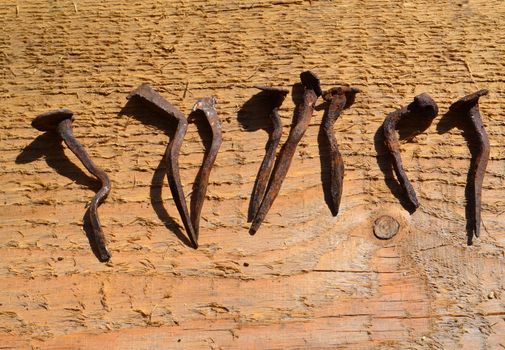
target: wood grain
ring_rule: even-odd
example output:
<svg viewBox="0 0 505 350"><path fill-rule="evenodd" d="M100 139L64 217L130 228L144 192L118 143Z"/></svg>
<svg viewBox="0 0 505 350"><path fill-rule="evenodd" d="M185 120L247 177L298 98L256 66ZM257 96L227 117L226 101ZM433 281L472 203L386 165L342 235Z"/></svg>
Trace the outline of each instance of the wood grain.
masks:
<svg viewBox="0 0 505 350"><path fill-rule="evenodd" d="M0 0L0 113L0 184L0 348L15 349L444 349L499 349L505 347L505 294L504 290L505 204L504 38L505 2L499 0L413 1L198 1L13 1ZM340 214L334 219L325 203L321 181L328 172L328 152L317 143L323 110L316 111L296 153L280 193L256 237L248 235L247 211L255 177L264 155L269 117L240 109L256 92L254 85L274 85L291 89L301 71L309 69L320 75L323 89L348 83L362 91L334 126L346 169ZM181 237L184 231L164 177L162 158L172 126L126 102L126 94L146 81L187 115L197 98L215 95L223 132L223 143L212 172L202 213L198 251L189 247ZM464 192L471 153L460 129L452 128L443 116L453 101L483 87L491 91L479 104L492 147L483 187L482 234L472 247L466 245ZM113 260L104 265L93 256L82 225L85 208L98 185L68 149L29 126L38 113L64 107L75 111L74 133L112 180L112 192L99 212ZM393 180L378 131L386 115L424 91L432 95L441 112L427 131L401 146L402 158L421 204L413 216L404 210L388 185ZM199 131L200 120L190 123L180 157L181 175L186 194L190 192L211 135ZM373 235L373 222L382 215L392 215L400 224L400 231L392 240L382 241ZM285 142L295 107L289 95L280 110L284 131L281 143Z"/></svg>

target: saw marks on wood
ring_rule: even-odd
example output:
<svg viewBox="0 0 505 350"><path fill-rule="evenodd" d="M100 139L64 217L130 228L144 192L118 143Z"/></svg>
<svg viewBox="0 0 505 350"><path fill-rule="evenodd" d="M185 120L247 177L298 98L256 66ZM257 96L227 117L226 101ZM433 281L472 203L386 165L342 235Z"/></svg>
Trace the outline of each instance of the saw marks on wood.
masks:
<svg viewBox="0 0 505 350"><path fill-rule="evenodd" d="M21 2L0 1L0 100L0 154L0 345L16 349L163 349L167 348L256 349L346 348L351 349L492 349L505 347L504 247L505 243L505 159L503 34L505 4L500 1L272 1L242 2L193 0L141 2L51 1L34 0ZM340 216L333 218L325 202L321 181L329 158L318 142L323 110L316 111L296 153L280 193L255 237L248 235L247 212L256 174L264 155L270 122L267 115L238 112L256 92L254 85L283 86L291 91L301 72L310 69L320 76L323 89L348 83L361 89L353 107L343 112L334 129L346 167ZM215 95L224 139L211 176L201 218L200 249L190 249L165 178L162 158L173 124L126 102L127 93L146 81L187 116L197 98ZM471 153L460 129L450 127L442 116L454 100L483 87L491 91L479 104L492 147L483 187L482 234L471 247L466 245L465 188ZM392 193L384 178L390 179L379 129L386 115L424 91L432 95L441 112L426 132L401 145L402 159L421 206L411 217ZM99 185L65 146L30 127L31 120L39 113L62 107L75 111L74 133L112 180L112 193L99 210L112 261L100 264L92 253L82 225L85 209ZM199 135L199 120L191 122L180 154L181 180L189 196L210 135ZM385 214L400 222L399 232L390 240L378 240L373 234L374 221ZM281 144L286 140L293 115L294 104L291 92L280 110L284 130Z"/></svg>

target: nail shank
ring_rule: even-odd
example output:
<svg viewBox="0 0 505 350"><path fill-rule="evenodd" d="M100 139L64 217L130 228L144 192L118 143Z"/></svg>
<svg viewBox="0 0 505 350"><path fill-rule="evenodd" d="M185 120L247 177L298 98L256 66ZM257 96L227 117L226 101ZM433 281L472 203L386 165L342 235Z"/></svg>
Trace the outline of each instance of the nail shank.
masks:
<svg viewBox="0 0 505 350"><path fill-rule="evenodd" d="M330 103L326 114L323 119L322 126L325 135L330 146L330 190L331 204L330 209L334 217L338 215L343 188L344 168L344 164L333 129L334 124L340 115L343 109L351 106L354 102L355 96L359 89L347 87L338 87L329 90L323 94L323 99Z"/></svg>
<svg viewBox="0 0 505 350"><path fill-rule="evenodd" d="M475 138L478 143L478 151L475 157L473 166L470 171L470 181L474 182L470 185L472 198L469 199L472 204L469 220L470 233L478 237L480 236L481 216L482 186L485 173L488 162L490 151L490 145L488 136L483 124L478 102L480 97L488 94L488 90L484 89L464 97L452 104L449 110L456 113L460 114L472 123Z"/></svg>
<svg viewBox="0 0 505 350"><path fill-rule="evenodd" d="M193 107L193 111L199 110L204 113L212 131L212 140L211 145L203 162L198 178L198 184L193 194L194 198L191 208L191 220L197 240L199 235L199 225L200 217L208 185L210 173L213 166L222 142L222 135L220 122L215 108L216 100L212 97L207 97L198 100Z"/></svg>
<svg viewBox="0 0 505 350"><path fill-rule="evenodd" d="M107 248L103 231L100 222L97 210L99 206L107 197L111 189L110 180L108 176L102 169L95 165L87 153L84 147L73 135L72 127L73 113L65 109L61 109L41 114L32 121L32 126L42 131L56 131L60 136L68 147L73 152L86 168L89 172L99 179L101 183L101 187L90 202L89 211L90 220L93 234L93 238L96 244L99 259L102 261L109 261L111 254Z"/></svg>
<svg viewBox="0 0 505 350"><path fill-rule="evenodd" d="M409 206L414 210L420 206L414 189L404 170L400 152L400 146L398 138L395 131L399 122L404 118L413 115L430 123L438 113L438 107L432 98L428 94L424 93L415 97L413 102L408 105L397 110L389 114L385 119L383 125L384 141L387 149L393 160L393 167L401 187L408 201Z"/></svg>
<svg viewBox="0 0 505 350"><path fill-rule="evenodd" d="M315 103L322 92L320 86L318 77L311 72L307 71L300 74L301 81L304 87L303 100L298 107L298 114L295 119L295 123L291 129L287 141L283 146L279 154L272 172L267 190L249 231L252 235L256 233L267 214L279 192L283 181L289 168L297 146L299 142L305 133L313 113Z"/></svg>

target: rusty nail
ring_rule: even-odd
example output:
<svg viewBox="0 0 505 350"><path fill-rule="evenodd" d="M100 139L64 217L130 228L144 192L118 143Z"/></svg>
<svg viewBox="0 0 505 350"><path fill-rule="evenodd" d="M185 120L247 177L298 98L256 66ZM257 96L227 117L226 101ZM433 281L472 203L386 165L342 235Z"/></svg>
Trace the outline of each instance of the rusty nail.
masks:
<svg viewBox="0 0 505 350"><path fill-rule="evenodd" d="M38 130L43 131L56 131L60 136L69 148L78 158L86 168L87 170L101 181L101 187L91 201L89 207L89 213L95 242L97 246L98 253L100 261L108 261L111 255L107 248L103 232L100 223L97 211L98 206L102 203L110 192L111 186L109 178L105 172L95 165L87 153L83 145L74 137L72 129L73 113L67 109L59 109L39 115L32 121L31 125Z"/></svg>
<svg viewBox="0 0 505 350"><path fill-rule="evenodd" d="M326 114L322 123L322 127L330 146L330 177L331 209L333 216L337 216L339 211L343 187L344 169L344 165L342 157L339 151L338 144L333 131L333 126L344 108L349 108L354 102L356 94L360 92L359 89L351 87L335 87L323 93L323 99L330 103Z"/></svg>
<svg viewBox="0 0 505 350"><path fill-rule="evenodd" d="M383 125L384 140L387 148L393 159L393 165L396 175L401 186L406 195L410 205L412 206L414 210L419 207L419 203L417 199L415 191L404 170L401 158L399 141L395 131L398 123L404 118L408 116L413 115L419 118L425 119L431 122L438 113L438 107L433 99L426 93L422 93L422 94L415 96L413 101L407 106L399 109L389 114L385 119Z"/></svg>
<svg viewBox="0 0 505 350"><path fill-rule="evenodd" d="M273 130L266 145L266 152L258 173L251 199L251 212L254 217L258 210L265 193L270 175L275 162L275 154L282 135L282 122L280 117L278 111L288 93L287 89L275 87L257 86L256 87L264 92L268 95L271 106L270 117L273 124Z"/></svg>
<svg viewBox="0 0 505 350"><path fill-rule="evenodd" d="M188 123L186 118L176 107L171 104L157 92L148 84L144 83L128 95L126 99L136 98L161 112L169 117L176 118L178 122L174 136L169 142L166 149L164 157L167 169L167 177L173 198L186 230L191 241L195 249L198 247L197 238L193 227L191 223L184 194L183 188L181 183L178 158L181 146L188 127Z"/></svg>
<svg viewBox="0 0 505 350"><path fill-rule="evenodd" d="M470 233L478 237L480 236L481 214L481 202L482 186L490 152L490 145L487 133L483 125L478 103L480 97L488 94L488 89L483 89L468 95L458 100L450 106L449 111L455 113L462 114L464 118L470 121L474 129L475 135L479 143L478 153L475 157L475 163L470 173L469 181L472 181L471 188L471 200L472 204L471 213L469 220Z"/></svg>
<svg viewBox="0 0 505 350"><path fill-rule="evenodd" d="M222 142L221 126L215 107L216 101L214 97L208 97L197 100L193 107L193 111L201 111L204 113L212 131L212 140L210 148L207 155L205 157L198 176L198 185L193 193L194 199L191 204L191 220L193 228L195 232L196 239L198 239L199 233L199 226L200 216L204 201L208 184L210 173L213 166Z"/></svg>
<svg viewBox="0 0 505 350"><path fill-rule="evenodd" d="M280 190L281 186L289 168L297 146L299 142L305 133L313 113L315 103L317 99L322 93L320 86L319 78L313 73L309 71L305 71L300 74L300 78L303 86L304 86L303 101L297 108L298 115L295 118L295 122L292 126L287 140L280 151L270 178L267 190L250 228L250 234L255 234L261 225Z"/></svg>

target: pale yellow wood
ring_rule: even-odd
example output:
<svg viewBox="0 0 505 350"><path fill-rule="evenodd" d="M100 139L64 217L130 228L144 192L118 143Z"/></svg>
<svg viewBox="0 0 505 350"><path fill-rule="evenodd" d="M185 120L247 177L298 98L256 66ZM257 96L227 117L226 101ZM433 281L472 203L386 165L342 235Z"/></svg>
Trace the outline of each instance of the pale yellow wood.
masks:
<svg viewBox="0 0 505 350"><path fill-rule="evenodd" d="M0 5L0 115L0 206L0 348L15 349L445 349L505 349L504 247L505 243L505 133L504 122L505 2L499 0L417 1L83 1L2 1ZM291 88L302 70L311 69L321 77L324 89L344 82L362 89L353 107L342 114L335 127L346 169L340 216L332 217L323 197L318 131L323 111L317 111L300 145L280 194L256 236L249 236L246 220L249 197L265 149L267 117L239 113L242 106L255 92L253 85L276 85ZM201 221L200 248L196 251L186 246L156 213L166 210L177 224L181 224L160 165L168 137L153 117L140 120L131 109L122 112L128 92L147 81L186 115L197 98L213 94L217 99L224 141L212 173ZM420 92L427 92L438 102L441 114L424 134L402 145L403 159L422 206L409 216L389 189L378 164L374 137L386 114L407 103ZM464 193L471 153L459 129L439 135L437 126L453 100L481 88L489 88L490 95L481 99L481 110L491 143L491 157L484 182L482 237L471 247L466 245ZM97 185L67 148L43 143L48 140L29 125L38 113L62 107L75 111L74 133L109 174L114 188L99 213L113 258L107 265L96 261L82 227L82 217ZM182 180L188 196L203 155L203 144L194 123L190 124L180 159ZM378 241L373 235L373 221L385 213L401 222L400 232L391 241ZM295 106L290 94L281 110L285 141Z"/></svg>

